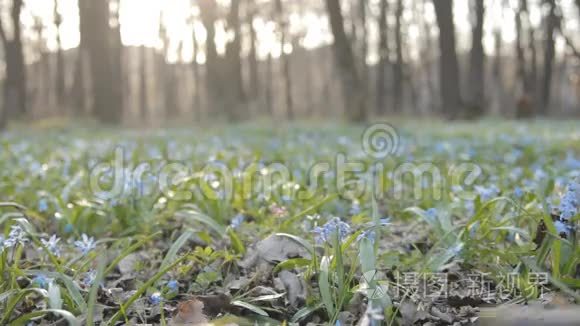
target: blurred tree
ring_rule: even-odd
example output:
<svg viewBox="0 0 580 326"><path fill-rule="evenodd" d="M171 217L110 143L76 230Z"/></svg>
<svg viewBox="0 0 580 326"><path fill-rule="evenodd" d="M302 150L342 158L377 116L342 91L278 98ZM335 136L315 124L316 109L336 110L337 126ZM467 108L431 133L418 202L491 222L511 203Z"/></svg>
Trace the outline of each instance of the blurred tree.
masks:
<svg viewBox="0 0 580 326"><path fill-rule="evenodd" d="M358 71L356 65L351 45L346 35L344 27L344 21L339 0L326 0L326 4L331 28L334 39L333 44L336 61L342 83L342 92L346 111L350 121L355 122L361 122L365 121L367 117L366 98L365 90Z"/></svg>
<svg viewBox="0 0 580 326"><path fill-rule="evenodd" d="M71 91L72 95L71 97L72 105L79 113L85 113L87 103L86 94L89 69L87 69L89 52L88 54L87 38L90 33L88 24L89 20L87 17L89 7L86 0L78 0L77 2L79 17L79 28L80 36L79 45L77 49L77 59L75 63L74 79Z"/></svg>
<svg viewBox="0 0 580 326"><path fill-rule="evenodd" d="M460 117L460 111L462 104L459 83L459 68L456 50L455 31L453 19L453 0L433 0L436 15L437 23L439 27L440 67L439 71L440 81L440 88L443 114L449 119L456 119Z"/></svg>
<svg viewBox="0 0 580 326"><path fill-rule="evenodd" d="M249 72L249 85L248 89L249 95L255 101L259 96L260 90L260 86L258 67L257 51L256 49L258 41L257 38L257 32L254 26L254 19L258 12L258 8L254 0L247 0L246 7L246 22L248 27L250 39L249 42L250 47L249 48L248 58Z"/></svg>
<svg viewBox="0 0 580 326"><path fill-rule="evenodd" d="M192 30L192 69L193 77L192 94L193 98L192 103L193 105L192 112L194 119L198 119L198 120L202 118L201 97L201 92L202 84L200 70L200 66L198 62L199 47L199 43L195 26L195 22L197 17L192 14L189 20ZM193 0L192 4L195 4L197 1Z"/></svg>
<svg viewBox="0 0 580 326"><path fill-rule="evenodd" d="M379 58L377 71L376 92L376 107L375 112L378 114L386 114L385 98L386 80L385 76L387 67L389 62L388 35L388 25L387 21L388 13L388 0L380 0L380 7L378 23L379 35L378 54Z"/></svg>
<svg viewBox="0 0 580 326"><path fill-rule="evenodd" d="M482 38L483 40L483 32L485 12L485 4L483 0L471 0L472 22L472 43L470 57L469 109L471 111L467 113L470 118L476 118L483 115L485 108L484 69L484 62L485 58Z"/></svg>
<svg viewBox="0 0 580 326"><path fill-rule="evenodd" d="M205 84L206 90L208 107L213 109L215 113L225 114L223 106L219 103L218 99L225 94L222 94L220 80L219 59L216 47L215 38L215 23L217 19L217 5L215 0L199 0L198 3L200 11L200 17L206 31L205 50L206 59L205 68L205 76L206 80Z"/></svg>
<svg viewBox="0 0 580 326"><path fill-rule="evenodd" d="M1 16L0 19L0 36L3 46L5 61L4 100L3 103L3 108L0 112L0 129L4 126L8 118L20 117L27 113L26 73L22 40L22 31L20 21L23 4L23 0L12 0L12 6L10 10L10 23L7 30L11 31L11 35L8 34Z"/></svg>
<svg viewBox="0 0 580 326"><path fill-rule="evenodd" d="M115 50L113 35L110 25L110 21L111 15L109 5L109 0L94 1L90 0L83 0L87 13L80 16L86 20L87 27L85 33L91 75L92 89L92 112L100 122L110 124L117 124L121 122L122 112L122 99L119 95L122 86L118 78L116 69L120 68L118 62L118 54Z"/></svg>
<svg viewBox="0 0 580 326"><path fill-rule="evenodd" d="M177 84L174 67L175 65L168 63L168 59L170 48L170 38L166 28L162 13L159 19L158 34L162 44L161 53L157 53L156 58L156 69L158 76L158 80L162 81L161 89L162 93L164 112L161 113L167 118L172 119L177 116L178 111L177 96L178 98L177 89ZM178 48L178 57L181 55L179 47Z"/></svg>
<svg viewBox="0 0 580 326"><path fill-rule="evenodd" d="M519 89L519 95L517 93L516 118L526 118L531 117L534 112L536 81L536 55L534 30L530 21L527 0L520 0L518 6L517 12L515 14L516 36L516 40L515 44L516 48L517 74ZM529 56L526 56L526 52L529 52ZM525 39L529 41L525 44Z"/></svg>
<svg viewBox="0 0 580 326"><path fill-rule="evenodd" d="M274 117L273 98L273 91L272 87L273 83L273 60L271 51L269 51L267 56L265 73L264 84L266 88L265 92L266 100L266 106L267 112L270 117Z"/></svg>
<svg viewBox="0 0 580 326"><path fill-rule="evenodd" d="M286 117L291 120L294 119L294 105L292 95L292 81L290 73L290 54L286 52L285 47L288 41L287 33L288 23L286 20L284 13L284 8L281 0L275 0L275 6L276 20L278 23L278 27L280 35L280 58L282 62L282 69L281 73L284 86Z"/></svg>
<svg viewBox="0 0 580 326"><path fill-rule="evenodd" d="M556 4L555 0L543 0L548 7L544 18L545 26L545 41L543 59L543 66L541 96L541 100L539 110L540 115L548 115L548 107L550 103L550 99L552 83L553 68L555 53L555 32L559 23L556 14Z"/></svg>
<svg viewBox="0 0 580 326"><path fill-rule="evenodd" d="M55 79L56 99L56 103L59 108L61 108L66 105L65 99L66 95L65 73L64 66L64 58L62 46L61 30L62 20L62 16L59 9L59 0L54 0L53 16L56 33L56 64Z"/></svg>
<svg viewBox="0 0 580 326"><path fill-rule="evenodd" d="M148 96L148 86L147 61L147 48L144 44L139 47L140 58L139 63L139 105L140 119L145 122L148 118L149 105Z"/></svg>
<svg viewBox="0 0 580 326"><path fill-rule="evenodd" d="M402 112L402 108L401 108L403 96L403 67L404 63L403 59L402 28L402 19L404 7L403 6L403 0L397 0L397 3L395 11L395 27L394 31L395 41L395 49L396 61L393 67L393 112Z"/></svg>
<svg viewBox="0 0 580 326"><path fill-rule="evenodd" d="M230 8L227 20L227 29L232 36L226 46L226 56L228 72L227 77L223 76L230 82L226 83L229 85L227 95L229 93L227 106L230 120L239 120L243 117L247 117L246 106L246 96L244 88L242 73L241 52L242 36L240 18L240 0L230 0Z"/></svg>
<svg viewBox="0 0 580 326"><path fill-rule="evenodd" d="M361 68L361 81L366 84L368 80L368 67L367 62L368 52L368 41L367 14L367 5L368 0L358 0L358 6L360 21L360 35L358 38L360 42L360 46Z"/></svg>

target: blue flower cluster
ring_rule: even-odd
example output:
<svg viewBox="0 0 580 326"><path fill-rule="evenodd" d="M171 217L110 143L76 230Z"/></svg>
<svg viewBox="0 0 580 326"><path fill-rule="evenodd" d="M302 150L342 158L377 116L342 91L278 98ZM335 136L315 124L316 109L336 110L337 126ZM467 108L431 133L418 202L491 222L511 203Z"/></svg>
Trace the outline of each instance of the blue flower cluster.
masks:
<svg viewBox="0 0 580 326"><path fill-rule="evenodd" d="M567 221L571 219L579 213L580 201L580 181L576 180L576 181L569 184L567 191L562 198L559 206L560 216L561 220Z"/></svg>
<svg viewBox="0 0 580 326"><path fill-rule="evenodd" d="M0 249L2 249L6 248L6 249L15 247L17 244L24 245L28 242L28 239L25 232L20 225L12 225L11 230L7 239L0 239L1 244L2 244Z"/></svg>
<svg viewBox="0 0 580 326"><path fill-rule="evenodd" d="M318 244L327 243L333 243L333 237L338 234L339 241L343 241L349 235L351 231L350 226L339 218L335 216L321 227L315 227L312 231L315 235L315 239Z"/></svg>

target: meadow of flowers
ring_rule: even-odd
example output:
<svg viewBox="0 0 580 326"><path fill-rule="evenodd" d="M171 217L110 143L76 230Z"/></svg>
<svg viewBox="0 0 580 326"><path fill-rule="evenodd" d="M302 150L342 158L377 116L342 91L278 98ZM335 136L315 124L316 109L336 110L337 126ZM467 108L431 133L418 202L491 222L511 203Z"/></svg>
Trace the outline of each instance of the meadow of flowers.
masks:
<svg viewBox="0 0 580 326"><path fill-rule="evenodd" d="M361 138L365 127L298 126L282 128L247 126L193 130L164 130L149 132L102 130L11 132L0 136L0 325L50 325L59 324L249 325L305 324L322 325L467 325L480 319L479 307L552 301L555 296L571 304L580 303L580 251L576 234L580 213L580 129L577 123L531 122L524 124L484 122L453 126L404 123L396 127L396 147L383 156L368 155ZM313 167L328 163L326 173L313 174ZM338 166L343 158L354 165L346 170ZM276 166L288 173L274 176Z"/></svg>

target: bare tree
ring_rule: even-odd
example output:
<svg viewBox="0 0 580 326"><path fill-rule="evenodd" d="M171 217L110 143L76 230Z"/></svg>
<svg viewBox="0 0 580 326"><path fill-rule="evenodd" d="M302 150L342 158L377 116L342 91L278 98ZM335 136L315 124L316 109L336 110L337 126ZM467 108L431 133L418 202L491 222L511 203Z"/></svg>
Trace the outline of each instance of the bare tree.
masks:
<svg viewBox="0 0 580 326"><path fill-rule="evenodd" d="M23 0L13 0L10 12L10 29L12 33L11 39L7 34L2 20L0 17L0 38L3 44L6 66L4 86L4 99L3 108L0 112L0 129L4 126L8 118L21 116L27 113L26 76L25 72L24 55L22 43L22 36L20 20L23 4Z"/></svg>
<svg viewBox="0 0 580 326"><path fill-rule="evenodd" d="M53 13L54 23L56 30L56 41L57 45L56 52L56 70L55 74L56 96L56 102L59 107L65 105L66 87L65 82L64 59L61 36L62 15L60 13L59 8L59 4L58 0L54 0L54 9Z"/></svg>
<svg viewBox="0 0 580 326"><path fill-rule="evenodd" d="M260 85L258 69L257 50L256 51L257 41L257 35L256 30L253 24L255 15L257 11L257 7L254 0L248 0L247 5L247 15L246 19L249 30L250 42L249 40L250 46L248 55L249 75L249 94L254 100L258 98L260 94Z"/></svg>
<svg viewBox="0 0 580 326"><path fill-rule="evenodd" d="M385 93L386 83L385 76L386 70L389 60L388 37L388 23L387 25L388 0L380 0L380 10L378 23L379 35L378 53L379 57L377 73L376 90L376 107L375 112L378 114L382 114L386 113L385 106Z"/></svg>
<svg viewBox="0 0 580 326"><path fill-rule="evenodd" d="M403 5L403 0L397 0L397 4L395 12L395 27L394 31L395 37L395 47L396 61L393 67L393 112L402 112L402 107L401 109L403 94L403 67L404 63L403 61L402 28L402 17L404 8Z"/></svg>
<svg viewBox="0 0 580 326"><path fill-rule="evenodd" d="M342 14L339 0L326 0L326 5L329 17L330 25L334 39L333 45L337 65L340 72L340 76L342 83L342 93L344 97L344 101L349 119L354 122L361 122L366 120L367 114L365 89L357 70L352 48L344 30L344 20Z"/></svg>
<svg viewBox="0 0 580 326"><path fill-rule="evenodd" d="M537 80L537 60L534 31L530 21L527 0L520 0L518 6L517 12L515 13L516 39L517 76L519 80L520 90L520 94L518 94L516 109L516 118L525 118L529 117L534 113L535 97L535 92ZM527 44L524 40L528 40ZM529 52L529 56L525 55Z"/></svg>
<svg viewBox="0 0 580 326"><path fill-rule="evenodd" d="M88 40L87 38L90 33L89 26L88 27L89 20L86 16L90 14L88 11L89 7L86 0L77 0L77 2L79 13L79 24L80 38L75 65L73 84L71 88L71 104L78 113L85 113L87 101L86 96L88 72L89 72L87 68L89 51L87 46Z"/></svg>
<svg viewBox="0 0 580 326"><path fill-rule="evenodd" d="M361 70L361 78L362 82L367 83L368 75L368 67L367 63L368 49L368 39L367 16L367 4L368 0L358 0L358 7L360 19L360 34L359 38L360 42Z"/></svg>
<svg viewBox="0 0 580 326"><path fill-rule="evenodd" d="M548 10L545 17L545 45L544 45L542 85L541 94L541 101L539 109L539 113L542 115L547 115L550 102L552 80L555 51L555 34L558 24L558 19L556 15L556 5L555 0L545 0L545 2L548 6Z"/></svg>
<svg viewBox="0 0 580 326"><path fill-rule="evenodd" d="M162 43L161 53L156 53L156 66L159 77L157 78L163 82L162 91L163 105L165 109L165 117L171 119L176 117L178 109L177 98L177 84L175 76L174 65L168 63L167 61L169 53L170 43L170 39L162 18L160 16L159 25L159 37Z"/></svg>
<svg viewBox="0 0 580 326"><path fill-rule="evenodd" d="M139 49L140 54L139 69L139 107L140 117L142 121L146 121L148 117L149 105L148 97L147 74L147 47L143 44Z"/></svg>
<svg viewBox="0 0 580 326"><path fill-rule="evenodd" d="M198 3L200 10L201 20L206 32L205 51L206 56L205 71L205 76L206 80L205 84L207 97L208 106L219 113L225 114L225 108L220 105L218 100L222 95L222 86L220 82L221 74L219 67L219 59L216 47L215 38L215 23L217 19L217 5L215 0L199 0Z"/></svg>
<svg viewBox="0 0 580 326"><path fill-rule="evenodd" d="M471 0L473 17L472 32L472 43L470 57L470 81L469 108L470 112L468 112L469 116L473 118L481 116L484 112L485 101L484 78L484 62L485 58L482 40L483 36L483 31L485 12L485 5L483 0Z"/></svg>
<svg viewBox="0 0 580 326"><path fill-rule="evenodd" d="M96 116L98 120L104 123L116 124L120 122L122 115L122 98L117 94L121 88L120 81L115 74L118 67L116 55L118 55L113 46L112 32L110 26L110 15L109 0L103 0L101 1L84 1L88 15L82 15L82 19L86 19L87 27L85 31L86 37L89 61L92 83L92 113Z"/></svg>
<svg viewBox="0 0 580 326"><path fill-rule="evenodd" d="M202 84L200 71L200 67L197 60L199 51L199 45L195 30L194 28L192 35L193 53L192 63L193 79L193 106L193 110L194 118L197 113L198 118L201 118L202 113L201 102L201 94Z"/></svg>
<svg viewBox="0 0 580 326"><path fill-rule="evenodd" d="M278 22L278 27L280 34L280 58L282 62L282 70L281 72L284 85L284 89L286 110L286 115L288 119L294 119L294 104L292 94L292 81L290 73L290 57L285 50L285 46L288 41L287 32L288 24L284 16L284 10L282 0L275 0L275 6L276 18Z"/></svg>
<svg viewBox="0 0 580 326"><path fill-rule="evenodd" d="M455 31L453 20L453 0L433 0L437 21L439 28L440 66L439 72L440 78L440 85L442 105L442 109L445 116L450 119L454 119L459 118L462 103L461 99L459 83L459 68L456 50Z"/></svg>
<svg viewBox="0 0 580 326"><path fill-rule="evenodd" d="M241 56L241 39L242 37L240 19L240 0L232 0L230 3L230 9L227 20L227 27L233 36L229 43L226 46L226 58L228 65L228 76L226 77L229 81L229 88L231 96L228 96L229 102L227 103L230 108L229 111L229 118L233 120L238 120L247 114L245 107L246 97L243 82Z"/></svg>

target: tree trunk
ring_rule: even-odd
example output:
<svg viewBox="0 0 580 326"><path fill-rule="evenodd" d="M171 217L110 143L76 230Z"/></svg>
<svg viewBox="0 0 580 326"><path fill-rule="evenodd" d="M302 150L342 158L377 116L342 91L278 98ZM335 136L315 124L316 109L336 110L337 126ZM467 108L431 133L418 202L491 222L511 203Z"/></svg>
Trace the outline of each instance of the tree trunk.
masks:
<svg viewBox="0 0 580 326"><path fill-rule="evenodd" d="M116 52L113 48L112 32L109 24L110 20L109 4L109 0L95 1L84 0L87 7L87 14L85 18L87 19L87 47L89 54L89 62L92 80L92 112L97 118L101 122L109 124L118 124L122 115L122 101L118 94L120 87L115 71L117 64Z"/></svg>
<svg viewBox="0 0 580 326"><path fill-rule="evenodd" d="M260 83L258 69L257 51L256 47L257 43L257 35L256 30L253 25L256 8L255 4L253 0L249 0L248 7L249 5L248 12L247 23L249 28L250 42L250 47L248 56L249 72L249 94L252 99L255 100L260 96Z"/></svg>
<svg viewBox="0 0 580 326"><path fill-rule="evenodd" d="M443 114L449 119L456 119L460 117L462 104L459 85L459 66L456 51L455 30L453 20L453 0L433 0L436 15L437 23L439 27L440 67L439 76L440 74L440 88Z"/></svg>
<svg viewBox="0 0 580 326"><path fill-rule="evenodd" d="M381 0L380 5L380 11L378 24L379 32L379 49L378 47L379 56L376 86L376 107L375 112L380 115L386 113L385 100L385 90L386 86L385 75L389 59L387 15L388 7L388 0Z"/></svg>
<svg viewBox="0 0 580 326"><path fill-rule="evenodd" d="M403 67L404 63L403 60L402 37L402 16L404 8L403 7L403 0L397 0L397 4L395 16L395 40L396 62L393 67L393 111L398 113L402 112L402 107L401 109L403 94Z"/></svg>
<svg viewBox="0 0 580 326"><path fill-rule="evenodd" d="M201 98L201 91L202 85L200 73L200 69L199 65L197 61L198 51L199 44L194 30L192 37L193 47L193 58L192 63L194 92L193 93L193 115L195 120L196 114L199 121L202 117Z"/></svg>
<svg viewBox="0 0 580 326"><path fill-rule="evenodd" d="M88 25L88 20L87 15L90 15L87 11L89 7L86 0L77 0L77 2L79 13L79 24L80 38L74 70L73 84L71 89L70 104L79 115L86 113L86 107L87 101L86 92L88 87L86 78L87 78L88 51L87 42L87 37L90 32Z"/></svg>
<svg viewBox="0 0 580 326"><path fill-rule="evenodd" d="M329 17L330 25L334 39L333 46L337 65L340 72L340 76L342 84L342 91L347 114L350 120L354 122L362 122L366 120L367 116L365 91L359 74L356 68L356 64L351 45L346 35L344 27L344 22L340 6L339 0L325 0Z"/></svg>
<svg viewBox="0 0 580 326"><path fill-rule="evenodd" d="M282 69L281 73L283 81L284 87L285 100L286 112L286 117L290 120L294 119L294 105L292 95L292 81L290 73L291 72L290 65L290 59L289 54L285 53L284 48L287 41L287 23L284 17L284 11L281 0L276 0L275 3L278 26L280 33L280 58L282 62Z"/></svg>
<svg viewBox="0 0 580 326"><path fill-rule="evenodd" d="M233 32L233 38L226 46L226 56L228 63L229 73L227 77L231 96L228 98L229 116L230 120L238 120L247 115L245 108L246 99L243 82L241 56L241 38L240 17L239 13L240 9L240 0L232 0L230 4L230 9L228 19L227 18L228 29Z"/></svg>
<svg viewBox="0 0 580 326"><path fill-rule="evenodd" d="M62 110L62 106L66 105L65 101L66 87L65 82L64 61L60 29L62 24L62 16L59 11L59 4L58 0L54 0L54 23L56 30L56 41L57 45L56 54L56 71L55 76L56 94L56 102L58 107Z"/></svg>
<svg viewBox="0 0 580 326"><path fill-rule="evenodd" d="M219 113L223 115L227 113L224 107L219 103L219 99L223 96L220 80L221 73L219 67L219 59L216 47L215 38L215 28L214 24L217 19L217 6L215 0L199 0L199 5L202 24L203 24L207 35L205 45L206 61L205 65L206 91L207 96L208 110Z"/></svg>
<svg viewBox="0 0 580 326"><path fill-rule="evenodd" d="M139 94L140 98L139 105L140 118L142 121L146 121L148 117L149 104L148 101L147 73L147 48L143 44L140 48L139 83Z"/></svg>
<svg viewBox="0 0 580 326"><path fill-rule="evenodd" d="M271 118L274 116L273 101L273 92L272 87L274 79L273 78L273 64L272 55L270 51L267 56L266 69L266 75L265 79L266 91L266 106L267 112Z"/></svg>
<svg viewBox="0 0 580 326"><path fill-rule="evenodd" d="M473 15L474 21L472 29L472 44L470 56L470 85L469 108L470 112L468 114L470 118L476 118L484 114L485 108L484 71L484 62L485 58L482 40L483 36L483 31L485 12L485 5L483 0L472 0L472 4L474 12Z"/></svg>
<svg viewBox="0 0 580 326"><path fill-rule="evenodd" d="M6 34L2 21L0 17L0 37L4 46L5 60L4 101L2 110L0 114L0 129L4 126L9 118L20 117L27 113L27 100L26 75L22 42L20 19L23 4L23 0L13 0L10 12L12 36L10 40Z"/></svg>
<svg viewBox="0 0 580 326"><path fill-rule="evenodd" d="M545 18L545 37L544 60L543 64L542 87L540 110L540 115L548 115L548 108L550 104L550 100L552 80L555 51L555 33L559 19L556 16L556 5L555 0L545 0L549 7L549 9Z"/></svg>
<svg viewBox="0 0 580 326"><path fill-rule="evenodd" d="M358 0L358 6L361 26L360 31L360 38L361 66L361 81L366 84L368 79L368 68L367 64L368 48L368 40L367 17L367 0Z"/></svg>

